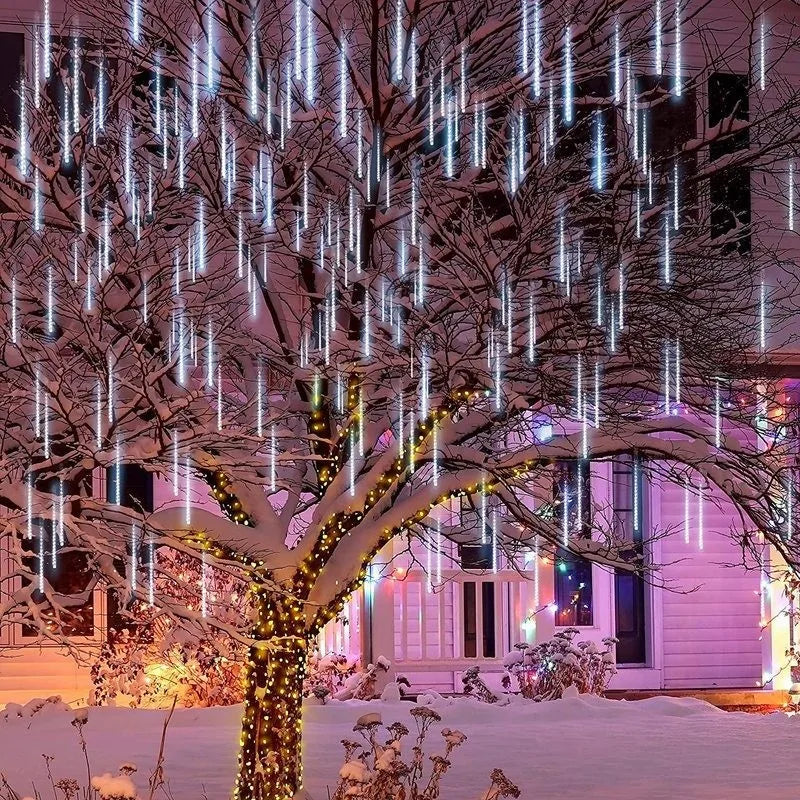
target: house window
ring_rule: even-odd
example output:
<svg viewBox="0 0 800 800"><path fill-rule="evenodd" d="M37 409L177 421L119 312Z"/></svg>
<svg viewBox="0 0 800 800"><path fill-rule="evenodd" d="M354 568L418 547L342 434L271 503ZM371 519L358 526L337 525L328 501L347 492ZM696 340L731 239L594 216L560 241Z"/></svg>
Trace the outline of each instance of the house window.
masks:
<svg viewBox="0 0 800 800"><path fill-rule="evenodd" d="M556 624L560 626L593 626L592 579L592 565L588 560L572 553L563 547L556 550L555 567L555 582ZM557 461L553 486L554 504L554 521L560 522L567 536L578 534L585 538L591 535L591 494L589 461Z"/></svg>
<svg viewBox="0 0 800 800"><path fill-rule="evenodd" d="M708 181L711 207L711 235L716 238L736 231L735 237L726 248L730 252L749 253L751 248L751 201L750 168L745 166L731 166L713 173ZM720 136L709 145L709 158L713 162L720 158L749 148L749 132L747 128L736 130L736 122L748 122L749 116L748 76L714 72L708 80L709 110L709 127L714 128L722 124Z"/></svg>
<svg viewBox="0 0 800 800"><path fill-rule="evenodd" d="M493 569L494 563L494 548L492 542L487 543L473 544L467 544L459 545L459 556L462 570L489 570Z"/></svg>
<svg viewBox="0 0 800 800"><path fill-rule="evenodd" d="M82 603L62 607L57 611L52 608L37 588L33 594L34 601L42 604L41 619L46 629L70 637L94 635L94 610L93 593L90 588L92 575L86 554L58 545L54 540L52 523L48 522L39 526L37 536L30 540L23 540L22 547L31 556L23 556L23 560L31 571L41 573L45 584L53 594L74 597L88 591L88 599ZM38 637L40 633L38 626L23 623L22 634L24 638Z"/></svg>
<svg viewBox="0 0 800 800"><path fill-rule="evenodd" d="M20 102L19 95L24 63L24 36L22 32L0 31L0 126L14 130L20 130ZM2 147L0 151L9 158L13 158L14 152L13 147ZM0 212L8 210L7 206L0 200ZM8 178L2 178L5 183L14 183Z"/></svg>
<svg viewBox="0 0 800 800"><path fill-rule="evenodd" d="M138 512L148 513L153 511L153 475L137 464L121 464L119 471L114 467L108 468L106 472L106 493L108 502L116 503L118 498L122 506L134 509ZM107 590L108 638L113 638L114 634L126 629L132 629L136 624L121 603L116 591ZM126 548L128 557L125 561L117 560L115 566L120 575L127 575L132 558L129 543ZM140 537L136 557L136 564L144 564L149 557L144 540Z"/></svg>
<svg viewBox="0 0 800 800"><path fill-rule="evenodd" d="M42 622L48 630L69 637L92 636L94 632L94 609L93 576L86 553L72 549L64 537L58 521L58 515L55 511L53 517L34 520L34 537L21 540L23 551L23 564L35 578L37 586L33 593L33 599L40 604ZM64 596L64 600L57 609L52 607L38 587L39 581L44 585L46 593ZM40 636L39 627L31 624L22 624L22 635L25 639ZM74 487L59 487L57 481L49 488L55 500L60 489L66 494L74 493ZM78 600L84 593L87 599L82 603Z"/></svg>
<svg viewBox="0 0 800 800"><path fill-rule="evenodd" d="M475 500L469 497L462 497L460 505L460 519L463 529L471 531L473 541L457 545L461 570L494 570L500 566L498 549L494 540L493 526L498 522L498 501L496 497L488 493Z"/></svg>
<svg viewBox="0 0 800 800"><path fill-rule="evenodd" d="M20 32L0 31L0 97L0 124L18 130L20 119L20 104L19 95L24 58L24 35Z"/></svg>
<svg viewBox="0 0 800 800"><path fill-rule="evenodd" d="M100 76L101 51L96 43L85 37L51 36L51 75L45 87L46 93L62 120L67 110L74 117L76 101L78 114L84 119L92 117L93 96L97 93ZM107 98L110 87L107 74L108 60L104 60L103 89Z"/></svg>
<svg viewBox="0 0 800 800"><path fill-rule="evenodd" d="M675 196L675 183L677 174L679 224L695 221L697 216L697 192L691 177L697 173L697 152L684 152L685 145L697 137L697 104L695 90L689 86L684 87L680 96L674 93L673 78L665 76L640 76L637 80L639 145L648 155L652 177L642 189L647 206L662 204L671 209ZM663 220L655 218L652 224L663 225Z"/></svg>
<svg viewBox="0 0 800 800"><path fill-rule="evenodd" d="M464 581L462 590L463 610L462 609L464 658L495 658L497 653L496 638L496 583L491 581Z"/></svg>
<svg viewBox="0 0 800 800"><path fill-rule="evenodd" d="M578 202L570 206L569 225L580 232L587 247L596 249L599 254L614 235L613 196L602 191L603 187L597 183L598 164L601 168L600 173L606 177L617 149L617 108L611 100L611 81L609 75L598 75L575 83L573 91L574 101L572 121L568 123L562 118L558 119L554 155L559 161L559 180L564 188L586 184L591 190L582 194Z"/></svg>
<svg viewBox="0 0 800 800"><path fill-rule="evenodd" d="M634 454L622 454L612 461L612 499L616 538L621 541L630 543L630 549L621 549L620 554L630 559L639 558L643 555L644 503L642 460ZM646 629L645 586L641 575L624 570L616 570L614 575L615 595L615 625L618 642L616 649L617 662L623 664L643 664L646 660Z"/></svg>

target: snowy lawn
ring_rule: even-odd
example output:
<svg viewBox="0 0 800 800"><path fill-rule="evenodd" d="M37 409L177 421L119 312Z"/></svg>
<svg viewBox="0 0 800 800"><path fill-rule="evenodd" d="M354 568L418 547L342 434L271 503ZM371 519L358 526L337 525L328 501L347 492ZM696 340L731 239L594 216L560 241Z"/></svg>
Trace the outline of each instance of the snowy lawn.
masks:
<svg viewBox="0 0 800 800"><path fill-rule="evenodd" d="M429 739L439 752L441 726L459 728L469 740L453 754L453 770L444 778L444 800L475 800L487 785L490 770L497 765L521 787L527 800L571 800L687 798L742 800L797 798L800 794L796 773L800 717L722 712L699 700L662 697L633 702L611 701L586 696L538 704L521 701L505 707L488 706L469 699L438 700L433 705L443 718ZM199 800L202 786L209 800L225 800L232 785L236 756L240 707L175 711L166 740L166 772L175 800ZM25 796L34 781L44 795L48 785L42 754L54 755L53 776L85 779L85 767L70 712L46 711L28 719L0 720L0 771ZM355 719L368 710L381 712L384 724L398 720L415 729L409 714L414 704L348 701L307 708L304 717L306 787L315 800L327 799L326 785L333 786L342 760L339 739L350 736ZM93 775L116 771L121 762L132 761L139 766L137 785L144 786L155 759L165 712L93 707L85 729Z"/></svg>

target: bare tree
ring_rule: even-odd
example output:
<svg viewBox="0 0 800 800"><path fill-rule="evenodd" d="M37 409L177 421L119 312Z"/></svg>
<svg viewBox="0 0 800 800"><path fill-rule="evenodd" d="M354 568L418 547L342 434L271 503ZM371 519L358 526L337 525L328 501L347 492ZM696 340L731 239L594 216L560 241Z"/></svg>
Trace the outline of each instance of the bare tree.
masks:
<svg viewBox="0 0 800 800"><path fill-rule="evenodd" d="M501 556L512 561L532 548L563 549L612 566L647 568L620 537L591 523L591 509L530 502L559 460L578 464L629 452L696 491L721 491L742 517L736 531L746 551L764 537L794 566L784 438L764 428L774 390L763 367L768 346L782 337L794 285L780 237L754 239L786 214L741 214L732 186L750 185L777 209L776 192L797 139L796 94L773 78L788 49L770 27L769 88L759 95L759 18L742 18L747 35L728 45L716 41L704 2L665 6L586 0L564 5L537 2L299 2L294 3L78 2L76 17L53 23L52 42L36 31L37 74L23 78L20 122L3 140L2 390L2 530L14 563L0 615L23 617L53 640L68 643L64 630L95 584L71 595L55 593L42 568L47 559L80 553L98 581L129 602L153 603L189 626L221 629L247 646L246 699L236 797L285 800L301 787L301 686L308 643L364 581L371 560L393 537L431 536L433 517L456 502L463 512L440 520L442 536L464 544L484 536L481 496L497 497L501 512L490 536ZM155 580L180 582L159 549L170 548L234 577L250 594L238 623L220 612L228 598L204 598L202 608L150 590ZM119 475L124 464L180 479L181 503L151 511L122 502ZM749 109L734 98L694 126L695 94L714 74L744 72ZM188 476L206 482L221 511L191 505ZM92 493L92 476L105 469L113 479L109 500ZM682 52L705 57L701 71L682 70Z"/></svg>

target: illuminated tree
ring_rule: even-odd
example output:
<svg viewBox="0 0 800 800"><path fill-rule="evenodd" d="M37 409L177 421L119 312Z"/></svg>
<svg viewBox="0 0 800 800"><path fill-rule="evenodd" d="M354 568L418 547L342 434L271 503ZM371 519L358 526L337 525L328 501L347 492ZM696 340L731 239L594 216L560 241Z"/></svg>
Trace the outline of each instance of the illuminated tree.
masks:
<svg viewBox="0 0 800 800"><path fill-rule="evenodd" d="M786 342L787 240L761 233L793 226L793 201L774 199L791 178L786 159L797 139L795 95L776 78L793 31L743 18L739 45L717 47L703 4L484 2L226 4L109 2L76 7L81 28L46 26L36 32L36 73L22 79L20 123L2 142L3 315L0 384L4 387L1 502L17 588L0 607L1 615L21 615L59 643L93 585L58 594L46 579L46 559L79 556L125 606L135 598L199 629L218 628L248 646L246 699L237 797L286 800L300 787L300 693L308 643L364 581L374 556L394 537L492 542L496 561L562 548L610 565L644 568L627 541L569 504L532 502L558 460L580 465L627 452L691 491L730 497L742 519L735 535L756 554L762 537L795 564L785 451L789 425L771 423L775 391L762 370L767 349ZM181 592L152 592L155 580L180 582L157 548L172 548L242 582L254 611L231 623L225 596L180 603ZM124 500L124 464L174 479L180 502L152 511ZM713 82L718 102L695 126L697 91ZM189 479L206 482L219 510L197 504ZM93 490L92 477L108 470L109 500ZM706 58L703 70L682 70L683 52ZM485 497L498 505L487 522Z"/></svg>

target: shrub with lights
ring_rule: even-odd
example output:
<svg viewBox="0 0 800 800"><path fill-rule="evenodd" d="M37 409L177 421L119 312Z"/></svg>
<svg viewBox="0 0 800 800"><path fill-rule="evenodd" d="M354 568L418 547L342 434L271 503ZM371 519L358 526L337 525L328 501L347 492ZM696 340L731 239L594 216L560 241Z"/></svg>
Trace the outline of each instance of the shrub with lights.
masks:
<svg viewBox="0 0 800 800"><path fill-rule="evenodd" d="M536 701L560 699L567 687L575 687L580 694L602 695L616 671L614 648L617 641L614 637L604 638L601 644L591 641L576 641L580 631L576 628L568 628L556 632L552 638L534 645L521 643L503 660L508 673L503 680L505 688L517 688L523 697Z"/></svg>

